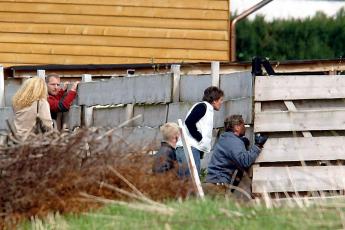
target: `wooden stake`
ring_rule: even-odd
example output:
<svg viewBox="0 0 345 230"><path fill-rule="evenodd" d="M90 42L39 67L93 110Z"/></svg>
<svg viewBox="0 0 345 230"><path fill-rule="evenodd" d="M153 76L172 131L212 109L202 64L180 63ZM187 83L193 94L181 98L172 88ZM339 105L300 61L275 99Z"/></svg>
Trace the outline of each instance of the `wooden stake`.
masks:
<svg viewBox="0 0 345 230"><path fill-rule="evenodd" d="M173 102L179 102L180 96L180 65L171 65L171 70L173 74Z"/></svg>
<svg viewBox="0 0 345 230"><path fill-rule="evenodd" d="M37 76L41 78L45 79L45 70L37 70Z"/></svg>
<svg viewBox="0 0 345 230"><path fill-rule="evenodd" d="M5 90L4 85L5 81L4 76L4 70L3 66L0 65L0 107L4 107L5 105Z"/></svg>
<svg viewBox="0 0 345 230"><path fill-rule="evenodd" d="M181 128L181 137L183 145L184 152L187 160L193 184L197 193L200 198L204 199L204 193L201 184L199 176L197 170L192 152L191 147L186 138L186 132L185 128L182 123L182 119L178 119L178 123L180 128Z"/></svg>
<svg viewBox="0 0 345 230"><path fill-rule="evenodd" d="M217 61L215 61L211 63L211 70L212 82L212 86L214 86L219 87L220 83L219 81L220 67L220 63Z"/></svg>
<svg viewBox="0 0 345 230"><path fill-rule="evenodd" d="M84 105L82 107L82 125L86 127L90 127L92 125L93 107L88 107ZM83 74L82 77L82 82L91 82L92 80L92 75L88 74Z"/></svg>

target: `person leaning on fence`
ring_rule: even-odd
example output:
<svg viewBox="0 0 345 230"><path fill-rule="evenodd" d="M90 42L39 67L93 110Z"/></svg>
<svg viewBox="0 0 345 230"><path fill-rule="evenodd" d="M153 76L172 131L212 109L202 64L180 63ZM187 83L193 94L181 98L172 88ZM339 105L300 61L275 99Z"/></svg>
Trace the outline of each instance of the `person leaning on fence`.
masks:
<svg viewBox="0 0 345 230"><path fill-rule="evenodd" d="M57 118L57 113L60 112L67 112L70 108L71 105L77 94L77 87L79 83L79 81L73 83L71 88L70 90L66 92L68 83L65 83L61 88L60 78L58 74L54 73L46 75L46 81L48 89L48 100L50 108L51 115L54 120L58 119Z"/></svg>
<svg viewBox="0 0 345 230"><path fill-rule="evenodd" d="M179 126L175 123L170 122L165 124L160 128L163 137L163 141L161 142L161 146L157 153L154 156L154 160L153 167L152 169L154 173L160 173L168 171L174 168L177 163L176 160L176 154L175 152L176 144L180 136L180 131Z"/></svg>
<svg viewBox="0 0 345 230"><path fill-rule="evenodd" d="M13 104L13 109L15 113L14 124L16 130L16 134L21 138L25 139L30 132L37 132L37 129L43 129L40 131L47 131L53 128L49 105L47 101L47 87L43 79L38 77L34 77L26 80L18 91L17 91L12 100Z"/></svg>
<svg viewBox="0 0 345 230"><path fill-rule="evenodd" d="M225 132L221 135L214 148L213 154L209 163L206 178L205 191L216 190L226 192L230 191L227 185L238 186L243 174L255 161L262 149L268 137L258 135L255 136L255 144L253 145L247 150L245 145L248 144L248 139L244 138L245 130L244 120L241 115L233 115L226 118L224 122L224 126ZM214 187L218 185L218 188Z"/></svg>
<svg viewBox="0 0 345 230"><path fill-rule="evenodd" d="M205 89L203 97L203 101L198 103L194 104L187 114L184 124L186 128L187 132L186 139L190 143L196 167L199 174L200 174L200 159L202 159L204 154L210 152L211 148L211 144L213 127L213 122L214 110L219 111L223 102L224 94L222 90L217 87L212 86ZM177 144L176 154L179 167L178 173L180 177L184 177L190 175L187 162L183 148L182 142L180 139Z"/></svg>

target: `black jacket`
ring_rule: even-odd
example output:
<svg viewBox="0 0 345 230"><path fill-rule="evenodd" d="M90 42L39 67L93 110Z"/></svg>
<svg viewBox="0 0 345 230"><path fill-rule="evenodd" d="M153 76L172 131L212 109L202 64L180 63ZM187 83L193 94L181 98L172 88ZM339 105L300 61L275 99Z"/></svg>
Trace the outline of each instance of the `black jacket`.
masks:
<svg viewBox="0 0 345 230"><path fill-rule="evenodd" d="M158 151L154 156L154 161L152 169L154 173L160 173L165 172L173 168L176 161L176 156L175 149L167 143L162 141L160 149Z"/></svg>

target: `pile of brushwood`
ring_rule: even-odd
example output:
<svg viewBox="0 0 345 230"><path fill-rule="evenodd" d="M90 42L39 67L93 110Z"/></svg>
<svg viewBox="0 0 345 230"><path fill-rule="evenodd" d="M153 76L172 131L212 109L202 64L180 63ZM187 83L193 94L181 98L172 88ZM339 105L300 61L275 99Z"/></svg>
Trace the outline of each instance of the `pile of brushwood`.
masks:
<svg viewBox="0 0 345 230"><path fill-rule="evenodd" d="M8 145L0 147L0 228L12 228L22 221L34 217L43 217L49 213L75 213L87 211L101 206L100 201L109 200L124 202L135 200L153 202L184 197L192 192L191 182L179 180L175 171L159 175L153 174L151 170L152 164L152 155L149 154L150 148L145 149L135 148L126 142L125 138L116 134L116 130L94 129L81 129L72 133L61 133L54 131L44 134L30 136L27 140L23 141L12 139Z"/></svg>

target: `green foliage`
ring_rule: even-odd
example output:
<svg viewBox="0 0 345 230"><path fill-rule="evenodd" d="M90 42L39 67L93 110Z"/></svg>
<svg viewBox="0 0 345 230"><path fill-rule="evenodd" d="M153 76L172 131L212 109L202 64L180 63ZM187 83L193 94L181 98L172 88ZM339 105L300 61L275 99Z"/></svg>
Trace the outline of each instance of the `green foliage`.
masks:
<svg viewBox="0 0 345 230"><path fill-rule="evenodd" d="M192 199L182 202L176 201L168 203L167 206L176 210L172 215L168 215L158 212L141 211L124 206L114 205L107 206L100 210L88 213L82 213L78 215L61 216L54 221L48 218L44 220L38 225L39 221L28 223L21 228L24 229L129 229L189 229L193 230L226 229L242 229L246 230L257 229L340 229L344 227L343 219L345 208L343 199L328 200L328 203L309 205L300 207L296 206L291 207L267 208L263 205L245 204L238 203L231 199L220 198L216 199L208 198L204 201Z"/></svg>
<svg viewBox="0 0 345 230"><path fill-rule="evenodd" d="M299 19L277 20L270 22L265 21L263 16L258 16L253 20L244 19L237 24L237 60L242 61L250 61L255 56L267 57L273 60L319 59L333 59L340 58L345 56L345 7L337 12L336 17L329 17L319 11L313 18L307 18L303 20Z"/></svg>

